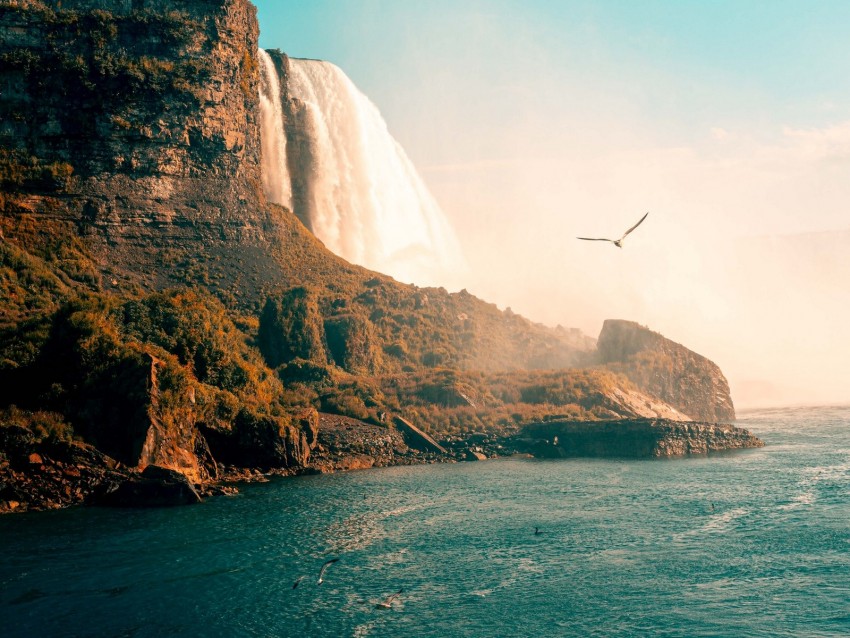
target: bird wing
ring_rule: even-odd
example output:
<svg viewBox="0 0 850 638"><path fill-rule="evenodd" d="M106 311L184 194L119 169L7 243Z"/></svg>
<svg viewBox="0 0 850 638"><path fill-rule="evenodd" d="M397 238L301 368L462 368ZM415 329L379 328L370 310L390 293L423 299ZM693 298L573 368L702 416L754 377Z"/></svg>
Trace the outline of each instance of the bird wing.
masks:
<svg viewBox="0 0 850 638"><path fill-rule="evenodd" d="M645 220L648 215L648 211L637 223L626 231L620 239L621 242L628 234L629 234L634 230Z"/></svg>
<svg viewBox="0 0 850 638"><path fill-rule="evenodd" d="M604 238L593 238L577 237L577 239L591 241L607 241L612 242L615 241L610 239Z"/></svg>
<svg viewBox="0 0 850 638"><path fill-rule="evenodd" d="M389 596L381 602L377 603L377 607L387 609L391 608L392 602L404 591L401 588L399 591Z"/></svg>
<svg viewBox="0 0 850 638"><path fill-rule="evenodd" d="M319 575L319 580L321 581L324 574L328 567L339 560L338 558L334 558L327 561L323 564L320 570Z"/></svg>

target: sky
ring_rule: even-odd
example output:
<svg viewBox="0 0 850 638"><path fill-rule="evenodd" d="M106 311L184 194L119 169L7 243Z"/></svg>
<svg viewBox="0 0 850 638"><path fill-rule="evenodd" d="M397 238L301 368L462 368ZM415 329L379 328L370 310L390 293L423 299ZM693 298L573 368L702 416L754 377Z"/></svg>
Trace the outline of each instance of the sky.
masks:
<svg viewBox="0 0 850 638"><path fill-rule="evenodd" d="M850 250L850 38L850 3L841 1L649 0L483 0L459 3L447 0L257 0L262 48L279 48L291 56L325 59L339 66L380 110L391 132L407 152L458 234L470 268L446 287L461 288L543 323L576 327L596 337L605 318L632 319L714 360L727 375L737 407L850 402ZM651 214L620 250L610 244L578 241L577 236L617 237L647 211Z"/></svg>

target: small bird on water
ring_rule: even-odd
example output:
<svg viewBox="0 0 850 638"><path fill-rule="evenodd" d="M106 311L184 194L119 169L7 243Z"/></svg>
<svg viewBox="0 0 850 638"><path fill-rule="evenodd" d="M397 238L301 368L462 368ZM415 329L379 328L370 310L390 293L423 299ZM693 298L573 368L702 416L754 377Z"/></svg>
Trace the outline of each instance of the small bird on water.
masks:
<svg viewBox="0 0 850 638"><path fill-rule="evenodd" d="M542 534L542 531L538 528L540 527L535 526L534 529L534 535L538 535Z"/></svg>
<svg viewBox="0 0 850 638"><path fill-rule="evenodd" d="M581 240L594 241L607 241L612 243L619 248L622 248L622 243L625 238L633 231L645 220L648 215L648 211L637 223L626 231L620 238L616 240L604 238L596 238L576 237Z"/></svg>
<svg viewBox="0 0 850 638"><path fill-rule="evenodd" d="M394 600L403 592L403 589L399 589L399 591L389 596L384 600L376 604L376 608L383 609L390 609Z"/></svg>
<svg viewBox="0 0 850 638"><path fill-rule="evenodd" d="M339 558L335 558L327 561L323 564L320 570L318 578L317 584L320 585L324 582L323 577L325 572L330 565L336 562L338 562Z"/></svg>

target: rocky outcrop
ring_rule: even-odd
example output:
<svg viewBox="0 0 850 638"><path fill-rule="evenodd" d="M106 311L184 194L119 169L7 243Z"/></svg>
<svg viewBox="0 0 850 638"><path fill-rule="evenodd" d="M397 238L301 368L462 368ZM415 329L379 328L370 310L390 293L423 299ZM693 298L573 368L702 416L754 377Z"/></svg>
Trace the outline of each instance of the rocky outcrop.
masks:
<svg viewBox="0 0 850 638"><path fill-rule="evenodd" d="M414 425L409 421L397 415L393 420L394 425L401 433L408 445L419 450L444 454L448 452L441 446L429 435Z"/></svg>
<svg viewBox="0 0 850 638"><path fill-rule="evenodd" d="M619 320L606 320L597 342L598 361L610 370L624 374L643 392L660 399L695 420L714 422L734 421L735 413L727 380L718 366L708 359L634 322Z"/></svg>
<svg viewBox="0 0 850 638"><path fill-rule="evenodd" d="M199 0L177 3L166 0L104 2L96 0L51 0L6 4L0 12L0 180L7 237L21 234L17 225L22 215L48 220L68 233L83 235L104 269L112 271L103 283L110 289L139 284L154 288L189 279L218 281L228 294L239 296L279 275L251 258L259 251L268 251L274 214L265 209L261 185L256 10L248 0ZM187 243L221 254L218 262L202 263ZM227 280L216 277L222 270L231 274Z"/></svg>
<svg viewBox="0 0 850 638"><path fill-rule="evenodd" d="M601 457L650 458L682 456L745 448L761 447L765 444L746 430L731 425L672 421L664 419L636 419L609 421L553 421L526 426L514 440L517 448L543 458L574 457Z"/></svg>
<svg viewBox="0 0 850 638"><path fill-rule="evenodd" d="M0 425L0 513L61 508L86 502L105 484L122 482L130 473L116 461L88 445L60 440L37 441L32 431L27 428L11 425Z"/></svg>
<svg viewBox="0 0 850 638"><path fill-rule="evenodd" d="M199 414L196 404L194 388L185 377L180 387L168 387L169 393L167 402L162 400L163 390L159 379L160 371L167 368L166 363L149 354L150 364L148 383L148 406L146 412L146 432L138 458L135 462L136 467L160 466L177 471L195 483L204 483L217 477L216 462L206 441L197 428ZM174 374L169 380L174 386Z"/></svg>
<svg viewBox="0 0 850 638"><path fill-rule="evenodd" d="M318 418L315 409L306 410L295 418L265 414L258 414L242 408L232 424L224 423L217 426L203 425L203 433L217 462L231 466L268 469L302 467L308 464L312 450L318 442Z"/></svg>
<svg viewBox="0 0 850 638"><path fill-rule="evenodd" d="M114 507L162 507L195 504L201 501L200 495L186 476L174 470L153 465L149 465L138 475L133 475L117 484L113 483L104 485L92 498L92 504Z"/></svg>
<svg viewBox="0 0 850 638"><path fill-rule="evenodd" d="M400 432L387 427L364 423L356 419L335 415L321 413L318 442L318 446L310 461L309 468L315 472L329 472L409 464L424 461L423 457L409 448Z"/></svg>

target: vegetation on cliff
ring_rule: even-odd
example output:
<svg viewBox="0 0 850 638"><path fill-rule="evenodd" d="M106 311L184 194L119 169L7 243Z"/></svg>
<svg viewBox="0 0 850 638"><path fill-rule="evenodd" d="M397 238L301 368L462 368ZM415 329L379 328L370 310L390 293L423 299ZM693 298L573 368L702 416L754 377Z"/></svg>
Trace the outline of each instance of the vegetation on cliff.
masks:
<svg viewBox="0 0 850 638"><path fill-rule="evenodd" d="M482 432L510 433L527 424L552 418L597 419L636 415L685 373L696 379L702 361L648 343L637 355L596 357L594 340L577 331L543 326L461 291L416 287L348 263L330 253L289 210L265 203L261 188L257 115L257 23L248 0L217 0L177 5L164 0L122 4L107 12L97 0L29 1L0 7L0 381L0 427L17 446L15 454L0 449L0 484L11 466L29 468L25 445L63 443L63 458L77 458L88 443L128 467L167 465L200 482L215 478L224 467L303 467L317 446L318 410L390 427L392 415L402 415L438 438ZM663 362L665 389L651 385ZM675 407L685 400L668 392Z"/></svg>

